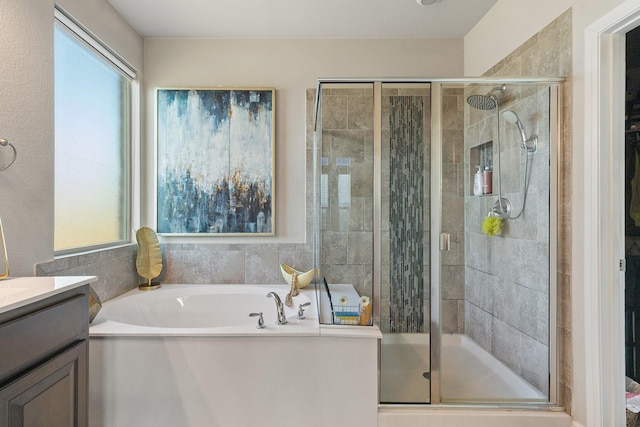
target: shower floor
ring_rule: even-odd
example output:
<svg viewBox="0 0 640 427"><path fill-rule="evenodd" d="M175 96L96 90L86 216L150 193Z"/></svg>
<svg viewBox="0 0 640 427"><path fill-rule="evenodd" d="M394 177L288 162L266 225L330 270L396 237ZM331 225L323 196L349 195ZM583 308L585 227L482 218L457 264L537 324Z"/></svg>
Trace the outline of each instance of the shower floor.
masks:
<svg viewBox="0 0 640 427"><path fill-rule="evenodd" d="M465 335L447 334L442 338L442 364L441 397L443 402L477 402L475 403L526 401L547 401L545 396ZM381 345L381 393L380 398L382 403L428 403L430 399L430 381L424 374L430 372L429 345L429 334L384 334Z"/></svg>

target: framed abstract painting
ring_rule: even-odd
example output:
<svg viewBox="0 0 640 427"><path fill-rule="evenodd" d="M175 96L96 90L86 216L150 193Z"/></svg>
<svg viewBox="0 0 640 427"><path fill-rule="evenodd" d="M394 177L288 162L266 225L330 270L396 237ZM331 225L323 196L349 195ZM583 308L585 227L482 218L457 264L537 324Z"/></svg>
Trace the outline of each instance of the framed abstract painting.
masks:
<svg viewBox="0 0 640 427"><path fill-rule="evenodd" d="M163 235L256 235L273 236L275 232L274 170L275 166L275 88L161 88L156 90L156 195L157 233Z"/></svg>

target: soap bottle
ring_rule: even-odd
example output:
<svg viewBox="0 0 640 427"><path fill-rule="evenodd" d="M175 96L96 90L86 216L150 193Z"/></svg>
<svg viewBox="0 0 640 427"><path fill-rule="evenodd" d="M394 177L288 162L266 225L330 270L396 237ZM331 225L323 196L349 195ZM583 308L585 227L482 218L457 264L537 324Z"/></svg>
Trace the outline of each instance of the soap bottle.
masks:
<svg viewBox="0 0 640 427"><path fill-rule="evenodd" d="M476 166L477 170L475 174L474 173L473 190L473 194L477 196L483 194L482 183L482 179L481 168L480 166Z"/></svg>
<svg viewBox="0 0 640 427"><path fill-rule="evenodd" d="M482 184L482 194L491 194L492 192L492 173L491 169L487 166L482 174L481 182Z"/></svg>

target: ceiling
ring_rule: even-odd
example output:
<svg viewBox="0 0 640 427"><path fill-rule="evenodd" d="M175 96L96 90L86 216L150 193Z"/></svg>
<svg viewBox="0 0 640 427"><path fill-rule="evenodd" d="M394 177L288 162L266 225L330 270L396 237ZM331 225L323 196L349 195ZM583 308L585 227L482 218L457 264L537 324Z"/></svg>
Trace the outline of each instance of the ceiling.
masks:
<svg viewBox="0 0 640 427"><path fill-rule="evenodd" d="M144 37L247 38L463 38L498 0L443 0L431 6L420 6L413 0L174 0L108 0L121 15Z"/></svg>

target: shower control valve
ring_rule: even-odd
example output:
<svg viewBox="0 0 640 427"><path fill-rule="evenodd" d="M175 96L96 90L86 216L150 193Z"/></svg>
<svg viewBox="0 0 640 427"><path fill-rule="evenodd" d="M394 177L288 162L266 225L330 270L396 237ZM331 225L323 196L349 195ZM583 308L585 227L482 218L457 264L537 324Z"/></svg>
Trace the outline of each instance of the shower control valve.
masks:
<svg viewBox="0 0 640 427"><path fill-rule="evenodd" d="M256 328L261 329L265 328L263 316L263 314L264 313L260 312L249 313L249 317L259 317L258 322L258 326L257 324Z"/></svg>
<svg viewBox="0 0 640 427"><path fill-rule="evenodd" d="M307 302L303 304L300 304L298 310L298 314L297 318L300 320L305 319L304 312L304 307L306 307L310 305L311 303L309 302Z"/></svg>

